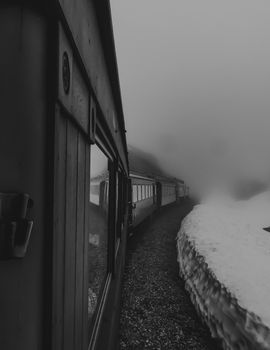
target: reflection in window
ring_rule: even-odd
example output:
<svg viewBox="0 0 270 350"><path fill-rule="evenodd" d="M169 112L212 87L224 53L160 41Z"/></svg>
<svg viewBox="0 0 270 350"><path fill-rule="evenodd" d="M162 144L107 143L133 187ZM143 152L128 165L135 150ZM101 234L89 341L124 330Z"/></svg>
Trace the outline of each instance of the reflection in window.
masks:
<svg viewBox="0 0 270 350"><path fill-rule="evenodd" d="M124 177L123 173L120 168L118 172L118 204L117 223L117 238L120 239L121 239L122 231L124 227L124 208L125 204L124 193Z"/></svg>
<svg viewBox="0 0 270 350"><path fill-rule="evenodd" d="M98 300L101 294L103 285L107 274L107 257L108 235L108 216L109 194L109 183L108 160L104 153L96 145L91 146L90 181L89 212L89 228L88 251L88 316L89 324L90 326L97 304Z"/></svg>

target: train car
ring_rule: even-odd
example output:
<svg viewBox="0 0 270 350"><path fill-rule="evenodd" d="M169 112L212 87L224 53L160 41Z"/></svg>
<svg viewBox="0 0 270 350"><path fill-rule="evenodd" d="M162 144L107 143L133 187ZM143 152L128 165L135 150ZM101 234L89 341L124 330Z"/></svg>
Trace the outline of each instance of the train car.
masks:
<svg viewBox="0 0 270 350"><path fill-rule="evenodd" d="M139 225L146 217L151 216L153 212L157 209L156 190L156 184L154 178L142 176L134 174L130 174L131 181L132 185L132 227Z"/></svg>
<svg viewBox="0 0 270 350"><path fill-rule="evenodd" d="M175 179L176 185L176 192L177 200L179 201L183 200L186 196L186 191L187 187L185 183L181 180Z"/></svg>
<svg viewBox="0 0 270 350"><path fill-rule="evenodd" d="M189 186L185 185L185 198L189 198Z"/></svg>
<svg viewBox="0 0 270 350"><path fill-rule="evenodd" d="M0 348L7 350L66 350L113 349L117 347L117 331L121 275L123 271L126 241L127 222L128 176L129 172L125 131L109 2L105 0L93 1L87 0L7 1L3 0L0 9L1 84L0 103L1 112L0 125L1 154L0 191L0 274L1 278L0 299Z"/></svg>
<svg viewBox="0 0 270 350"><path fill-rule="evenodd" d="M131 188L132 192L130 216L130 224L131 230L137 226L147 218L153 214L157 209L177 201L179 197L178 191L181 183L184 192L184 181L173 178L165 174L158 164L154 157L133 147L129 146L129 162L131 171L130 174Z"/></svg>
<svg viewBox="0 0 270 350"><path fill-rule="evenodd" d="M177 195L176 190L177 192L176 184L174 180L175 179L166 178L162 177L164 178L158 178L157 185L158 183L158 202L160 207L176 202L177 198Z"/></svg>

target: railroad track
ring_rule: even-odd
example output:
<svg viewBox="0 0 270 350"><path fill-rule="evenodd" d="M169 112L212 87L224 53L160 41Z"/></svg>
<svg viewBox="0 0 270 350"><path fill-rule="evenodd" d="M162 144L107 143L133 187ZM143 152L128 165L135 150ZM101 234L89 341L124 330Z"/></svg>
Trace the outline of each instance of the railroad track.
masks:
<svg viewBox="0 0 270 350"><path fill-rule="evenodd" d="M192 208L191 202L187 202L183 205L175 205L165 208L157 213L154 217L136 232L129 243L122 293L122 305L120 321L120 349L168 349L218 350L222 348L212 339L208 330L200 321L184 287L184 283L179 277L176 248L176 236L182 219Z"/></svg>

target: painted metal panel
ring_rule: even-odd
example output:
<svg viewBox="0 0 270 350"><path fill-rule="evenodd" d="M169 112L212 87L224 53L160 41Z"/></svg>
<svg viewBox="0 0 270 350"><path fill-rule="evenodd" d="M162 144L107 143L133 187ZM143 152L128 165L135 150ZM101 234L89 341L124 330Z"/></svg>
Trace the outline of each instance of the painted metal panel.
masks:
<svg viewBox="0 0 270 350"><path fill-rule="evenodd" d="M1 349L10 350L28 349L33 350L42 348L44 327L43 320L44 314L43 305L45 288L43 279L44 267L44 255L43 246L46 235L45 231L46 163L45 155L46 145L46 100L46 63L47 29L45 20L34 12L15 6L8 8L0 7L0 70L1 82L0 105L1 110L0 127L0 157L1 161L0 184L1 191L29 193L34 202L34 206L31 210L30 214L34 224L26 256L21 260L0 261L1 286L0 291L0 345Z"/></svg>

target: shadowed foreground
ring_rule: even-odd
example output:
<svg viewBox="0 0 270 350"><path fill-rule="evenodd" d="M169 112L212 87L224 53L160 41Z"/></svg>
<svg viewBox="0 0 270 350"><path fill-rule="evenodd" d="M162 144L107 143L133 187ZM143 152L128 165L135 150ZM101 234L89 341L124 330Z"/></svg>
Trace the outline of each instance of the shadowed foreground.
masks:
<svg viewBox="0 0 270 350"><path fill-rule="evenodd" d="M120 349L167 349L219 350L220 348L216 342L211 339L208 329L201 323L189 298L184 288L184 282L180 279L177 261L176 246L176 236L182 219L193 208L189 202L184 205L176 205L163 209L153 218L152 222L145 225L130 239L122 293L122 306L120 324Z"/></svg>

